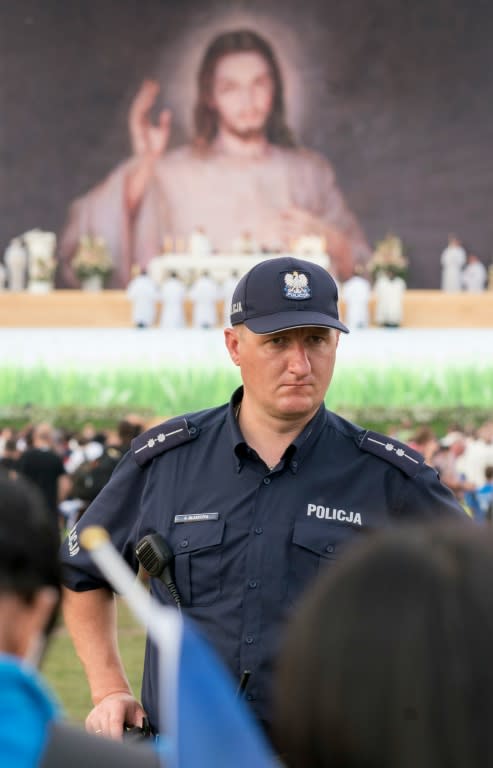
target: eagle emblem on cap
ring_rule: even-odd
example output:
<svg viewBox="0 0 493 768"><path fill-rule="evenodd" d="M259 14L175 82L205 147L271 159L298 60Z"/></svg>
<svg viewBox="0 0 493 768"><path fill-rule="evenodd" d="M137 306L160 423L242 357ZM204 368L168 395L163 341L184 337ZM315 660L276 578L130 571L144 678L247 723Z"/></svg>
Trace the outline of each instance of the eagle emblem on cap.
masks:
<svg viewBox="0 0 493 768"><path fill-rule="evenodd" d="M284 274L284 294L286 298L293 299L306 299L311 298L311 291L308 276L304 273L295 271Z"/></svg>

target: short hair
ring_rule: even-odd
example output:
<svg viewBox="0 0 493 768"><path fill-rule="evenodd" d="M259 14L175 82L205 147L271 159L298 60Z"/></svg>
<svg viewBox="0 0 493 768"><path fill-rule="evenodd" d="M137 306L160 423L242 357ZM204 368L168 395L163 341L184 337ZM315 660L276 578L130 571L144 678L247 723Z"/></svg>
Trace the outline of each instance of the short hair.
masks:
<svg viewBox="0 0 493 768"><path fill-rule="evenodd" d="M217 133L218 122L216 110L210 105L216 64L225 55L242 52L257 52L265 59L269 66L273 80L274 92L272 109L266 125L266 136L271 143L286 147L293 147L295 143L291 132L287 125L285 117L284 92L280 69L272 47L263 37L248 28L222 33L212 41L205 52L198 74L198 97L194 112L195 132L194 144L197 149L202 150L211 144Z"/></svg>
<svg viewBox="0 0 493 768"><path fill-rule="evenodd" d="M5 441L4 450L7 452L13 452L17 450L17 439L15 438L10 438Z"/></svg>
<svg viewBox="0 0 493 768"><path fill-rule="evenodd" d="M362 545L355 545L340 564L330 565L296 611L281 655L275 699L275 742L288 768L396 768L439 768L465 766L474 768L490 764L493 747L493 667L491 660L493 642L493 534L471 524L451 522L404 528L368 536Z"/></svg>
<svg viewBox="0 0 493 768"><path fill-rule="evenodd" d="M438 441L435 433L431 427L425 425L417 428L414 434L411 438L412 441L421 446L425 444L434 440Z"/></svg>
<svg viewBox="0 0 493 768"><path fill-rule="evenodd" d="M0 594L16 594L27 602L31 601L38 590L46 586L55 587L59 592L61 588L60 566L58 554L60 543L58 529L39 491L25 479L0 476Z"/></svg>
<svg viewBox="0 0 493 768"><path fill-rule="evenodd" d="M120 440L124 443L129 443L143 431L143 427L141 423L136 423L128 419L123 419L118 422L117 430Z"/></svg>

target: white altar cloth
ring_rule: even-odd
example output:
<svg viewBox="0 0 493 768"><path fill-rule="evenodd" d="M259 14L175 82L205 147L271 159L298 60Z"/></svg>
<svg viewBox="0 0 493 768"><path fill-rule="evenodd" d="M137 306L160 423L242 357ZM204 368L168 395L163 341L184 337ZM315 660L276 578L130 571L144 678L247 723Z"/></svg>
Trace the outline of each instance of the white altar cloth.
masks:
<svg viewBox="0 0 493 768"><path fill-rule="evenodd" d="M175 272L185 282L189 284L203 272L207 270L211 276L219 282L223 282L233 271L237 272L238 279L256 264L270 258L274 258L280 254L267 254L263 253L254 255L232 254L219 254L199 256L192 256L186 253L180 254L169 253L157 256L148 263L148 273L157 284L161 284L169 271ZM327 254L281 254L309 260L329 270L330 258Z"/></svg>

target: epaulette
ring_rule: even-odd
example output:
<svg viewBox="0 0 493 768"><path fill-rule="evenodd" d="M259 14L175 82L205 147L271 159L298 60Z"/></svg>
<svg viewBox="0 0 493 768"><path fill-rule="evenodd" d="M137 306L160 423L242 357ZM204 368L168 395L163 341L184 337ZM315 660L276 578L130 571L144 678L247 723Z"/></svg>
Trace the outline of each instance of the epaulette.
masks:
<svg viewBox="0 0 493 768"><path fill-rule="evenodd" d="M172 419L155 426L133 439L131 443L131 450L137 463L142 466L158 455L164 452L196 438L200 432L195 426L189 425L185 417Z"/></svg>
<svg viewBox="0 0 493 768"><path fill-rule="evenodd" d="M421 453L411 448L404 443L379 433L368 430L359 437L359 445L361 449L377 456L389 462L397 467L410 477L414 477L417 474L424 462L424 458Z"/></svg>

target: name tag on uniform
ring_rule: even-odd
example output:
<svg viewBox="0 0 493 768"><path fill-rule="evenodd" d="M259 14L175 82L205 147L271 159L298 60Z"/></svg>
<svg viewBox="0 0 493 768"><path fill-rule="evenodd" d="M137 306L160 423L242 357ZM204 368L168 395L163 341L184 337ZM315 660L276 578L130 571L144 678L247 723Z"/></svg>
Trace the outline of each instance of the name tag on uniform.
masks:
<svg viewBox="0 0 493 768"><path fill-rule="evenodd" d="M175 515L174 520L175 523L183 523L198 522L215 520L219 519L219 512L212 512L210 513L203 513L189 514Z"/></svg>

